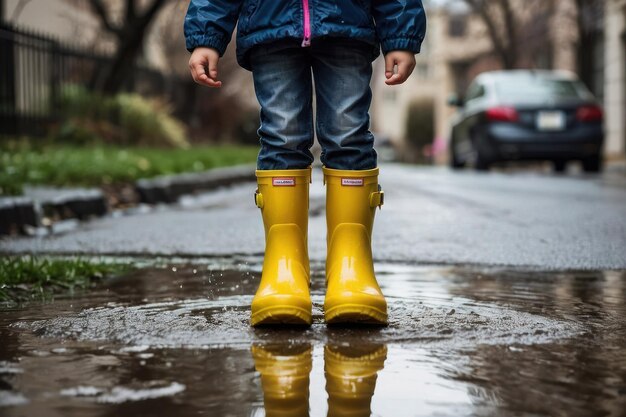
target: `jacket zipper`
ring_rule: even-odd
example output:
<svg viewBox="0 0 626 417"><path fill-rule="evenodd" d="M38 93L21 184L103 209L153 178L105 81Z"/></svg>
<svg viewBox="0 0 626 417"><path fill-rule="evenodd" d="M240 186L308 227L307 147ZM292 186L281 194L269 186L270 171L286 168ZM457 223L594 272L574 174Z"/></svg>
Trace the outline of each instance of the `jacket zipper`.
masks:
<svg viewBox="0 0 626 417"><path fill-rule="evenodd" d="M310 46L311 42L311 34L310 19L309 0L302 0L303 6L303 19L304 35L303 40L301 46L306 47Z"/></svg>

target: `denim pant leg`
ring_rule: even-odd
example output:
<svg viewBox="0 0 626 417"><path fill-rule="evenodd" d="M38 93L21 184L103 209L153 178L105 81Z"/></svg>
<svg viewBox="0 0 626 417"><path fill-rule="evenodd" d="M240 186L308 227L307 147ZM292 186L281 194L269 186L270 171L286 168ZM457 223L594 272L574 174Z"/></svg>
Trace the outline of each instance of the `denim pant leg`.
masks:
<svg viewBox="0 0 626 417"><path fill-rule="evenodd" d="M258 47L251 53L251 64L256 95L261 108L259 134L261 146L256 167L261 170L300 169L309 167L314 159L310 149L313 144L312 81L310 58L303 48L289 48L276 51L268 48Z"/></svg>
<svg viewBox="0 0 626 417"><path fill-rule="evenodd" d="M372 96L370 82L372 74L371 47L355 41L340 39L328 39L312 47L312 63L314 78L317 109L316 127L318 141L322 147L321 161L325 166L333 169L352 170L371 169L377 167L377 154L373 147L375 139L369 129L370 120L369 112Z"/></svg>

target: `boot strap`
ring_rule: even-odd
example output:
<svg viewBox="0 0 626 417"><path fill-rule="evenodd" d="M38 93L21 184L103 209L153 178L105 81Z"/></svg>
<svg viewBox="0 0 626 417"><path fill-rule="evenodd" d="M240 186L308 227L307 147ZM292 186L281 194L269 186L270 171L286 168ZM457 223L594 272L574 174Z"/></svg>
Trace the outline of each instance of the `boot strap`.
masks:
<svg viewBox="0 0 626 417"><path fill-rule="evenodd" d="M384 203L384 192L381 187L382 186L378 185L378 191L370 194L370 207L374 208L379 207L377 208L381 208Z"/></svg>
<svg viewBox="0 0 626 417"><path fill-rule="evenodd" d="M263 195L259 192L258 188L255 192L254 197L255 204L258 208L262 209L264 206L264 202Z"/></svg>

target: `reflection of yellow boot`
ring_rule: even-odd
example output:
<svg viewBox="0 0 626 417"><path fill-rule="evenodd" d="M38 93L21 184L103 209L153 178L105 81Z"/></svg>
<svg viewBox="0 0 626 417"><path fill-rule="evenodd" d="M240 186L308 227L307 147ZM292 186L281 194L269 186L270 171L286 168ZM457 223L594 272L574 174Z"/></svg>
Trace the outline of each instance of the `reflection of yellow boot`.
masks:
<svg viewBox="0 0 626 417"><path fill-rule="evenodd" d="M312 318L312 306L309 291L309 262L307 250L308 193L311 174L310 168L300 170L257 170L258 189L254 199L261 210L265 229L266 245L261 282L252 303L251 325L278 323L302 324L310 325Z"/></svg>
<svg viewBox="0 0 626 417"><path fill-rule="evenodd" d="M327 189L326 211L328 234L327 238L328 252L326 267L327 291L324 306L325 318L328 323L338 323L359 322L379 324L387 324L387 304L374 275L371 245L372 228L376 208L383 204L383 194L378 184L378 169L359 171L347 171L324 168L324 177Z"/></svg>
<svg viewBox="0 0 626 417"><path fill-rule="evenodd" d="M371 416L371 400L375 390L377 374L384 367L387 351L386 346L372 346L368 348L334 347L326 346L324 354L326 383L326 388L328 395L328 417L344 417Z"/></svg>
<svg viewBox="0 0 626 417"><path fill-rule="evenodd" d="M252 346L251 350L254 360L256 370L260 373L263 392L266 416L270 417L274 416L297 417L309 415L309 376L312 366L312 357L310 345L294 346L290 345L270 347Z"/></svg>

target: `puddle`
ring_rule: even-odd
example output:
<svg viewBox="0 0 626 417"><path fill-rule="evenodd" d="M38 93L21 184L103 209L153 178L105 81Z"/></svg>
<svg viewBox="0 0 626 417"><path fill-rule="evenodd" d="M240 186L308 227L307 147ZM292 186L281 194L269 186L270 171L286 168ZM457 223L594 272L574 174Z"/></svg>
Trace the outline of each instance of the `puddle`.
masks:
<svg viewBox="0 0 626 417"><path fill-rule="evenodd" d="M572 273L426 266L377 265L379 280L390 304L390 326L383 329L361 328L327 328L323 322L323 275L313 277L314 325L309 329L251 329L248 323L250 301L259 279L258 263L234 268L223 270L212 265L195 264L142 269L126 277L107 281L94 290L76 297L0 310L0 413L4 416L41 415L58 416L141 415L359 416L520 415L621 416L626 408L626 273L617 271Z"/></svg>

